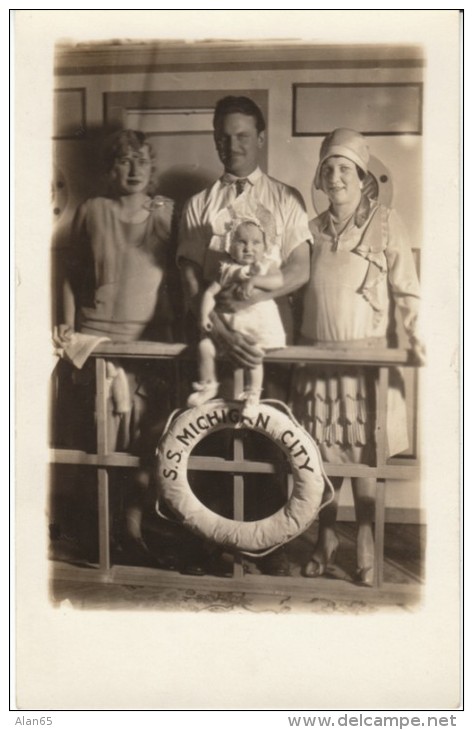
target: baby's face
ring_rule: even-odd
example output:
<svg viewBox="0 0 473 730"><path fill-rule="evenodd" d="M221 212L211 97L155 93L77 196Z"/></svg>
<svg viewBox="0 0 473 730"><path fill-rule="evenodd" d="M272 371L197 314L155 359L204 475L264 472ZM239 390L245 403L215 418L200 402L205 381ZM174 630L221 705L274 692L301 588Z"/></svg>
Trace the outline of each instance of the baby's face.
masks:
<svg viewBox="0 0 473 730"><path fill-rule="evenodd" d="M260 228L254 224L250 223L243 223L238 226L233 235L230 253L231 257L238 263L242 265L250 265L254 263L259 262L263 259L265 252L265 244L264 235Z"/></svg>

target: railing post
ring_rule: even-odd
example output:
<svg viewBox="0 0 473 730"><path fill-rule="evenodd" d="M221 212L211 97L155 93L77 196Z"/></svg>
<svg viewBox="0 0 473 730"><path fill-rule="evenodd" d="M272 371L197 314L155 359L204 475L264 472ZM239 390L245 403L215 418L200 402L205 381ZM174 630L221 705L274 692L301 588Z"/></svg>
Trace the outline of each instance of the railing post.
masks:
<svg viewBox="0 0 473 730"><path fill-rule="evenodd" d="M388 403L389 369L385 367L379 367L378 376L378 389L376 403L376 468L386 465L387 455L387 413ZM374 585L378 588L382 586L384 573L384 542L385 520L385 480L377 477L376 482L375 509L375 533L374 538L375 544L374 567Z"/></svg>
<svg viewBox="0 0 473 730"><path fill-rule="evenodd" d="M383 583L384 567L384 543L385 521L385 479L378 479L376 486L375 519L375 550L374 573L374 586L380 589Z"/></svg>
<svg viewBox="0 0 473 730"><path fill-rule="evenodd" d="M386 464L387 450L387 417L388 399L389 369L386 367L379 367L379 374L377 398L376 417L376 467L383 466Z"/></svg>
<svg viewBox="0 0 473 730"><path fill-rule="evenodd" d="M236 473L233 477L233 519L241 521L244 519L244 476ZM234 429L233 450L233 457L236 461L240 461L244 459L244 449L241 431ZM234 398L238 398L244 390L244 373L243 369L239 368L234 371L233 382L233 394ZM234 561L233 578L242 578L244 574L242 560L241 556L237 554Z"/></svg>
<svg viewBox="0 0 473 730"><path fill-rule="evenodd" d="M98 501L99 558L99 568L104 571L109 571L111 567L110 550L110 523L109 500L109 472L107 468L99 467L97 471ZM106 364L104 359L99 357L96 361L96 408L97 452L99 457L109 454L109 437L107 425L107 409L106 376Z"/></svg>

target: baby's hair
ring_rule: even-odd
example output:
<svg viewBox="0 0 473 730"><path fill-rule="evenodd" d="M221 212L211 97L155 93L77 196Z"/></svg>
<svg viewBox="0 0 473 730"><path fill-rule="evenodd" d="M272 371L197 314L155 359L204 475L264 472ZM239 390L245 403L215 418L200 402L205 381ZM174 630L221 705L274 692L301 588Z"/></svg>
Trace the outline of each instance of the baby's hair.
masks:
<svg viewBox="0 0 473 730"><path fill-rule="evenodd" d="M137 152L144 147L148 147L150 158L154 164L155 158L154 150L152 146L148 141L146 135L140 131L128 129L123 129L110 136L106 142L103 156L104 160L105 168L107 172L111 170L117 158L124 156L129 149Z"/></svg>

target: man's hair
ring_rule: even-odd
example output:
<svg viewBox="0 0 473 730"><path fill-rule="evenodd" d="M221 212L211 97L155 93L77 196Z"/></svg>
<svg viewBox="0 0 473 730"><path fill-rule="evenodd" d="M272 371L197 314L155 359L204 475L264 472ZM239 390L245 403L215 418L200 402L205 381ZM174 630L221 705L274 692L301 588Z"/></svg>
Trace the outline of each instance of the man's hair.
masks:
<svg viewBox="0 0 473 730"><path fill-rule="evenodd" d="M116 159L124 155L130 149L137 152L145 146L149 149L150 159L154 162L155 157L153 148L147 140L146 135L140 131L128 129L122 129L111 135L106 142L104 152L104 164L107 171L111 171Z"/></svg>
<svg viewBox="0 0 473 730"><path fill-rule="evenodd" d="M253 117L255 122L258 133L264 132L266 125L262 112L256 103L248 97L242 96L226 96L218 101L216 105L213 120L213 126L215 131L220 126L226 116L233 113L238 113Z"/></svg>

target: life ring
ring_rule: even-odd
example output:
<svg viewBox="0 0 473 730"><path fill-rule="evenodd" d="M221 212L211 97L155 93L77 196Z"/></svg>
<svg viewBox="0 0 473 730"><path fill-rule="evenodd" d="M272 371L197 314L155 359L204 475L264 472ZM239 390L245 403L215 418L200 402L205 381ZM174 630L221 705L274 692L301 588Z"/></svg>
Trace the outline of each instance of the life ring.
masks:
<svg viewBox="0 0 473 730"><path fill-rule="evenodd" d="M161 499L187 528L204 538L240 551L263 551L285 543L305 531L314 520L321 506L326 478L317 446L310 436L293 417L264 402L260 404L258 414L253 420L242 416L242 403L222 400L213 400L203 405L183 412L174 419L165 431L157 450L158 513ZM203 438L217 431L231 427L252 429L265 435L278 445L288 457L293 476L293 490L286 504L271 516L255 521L248 522L229 519L215 513L202 504L192 491L187 478L188 460L192 450Z"/></svg>

